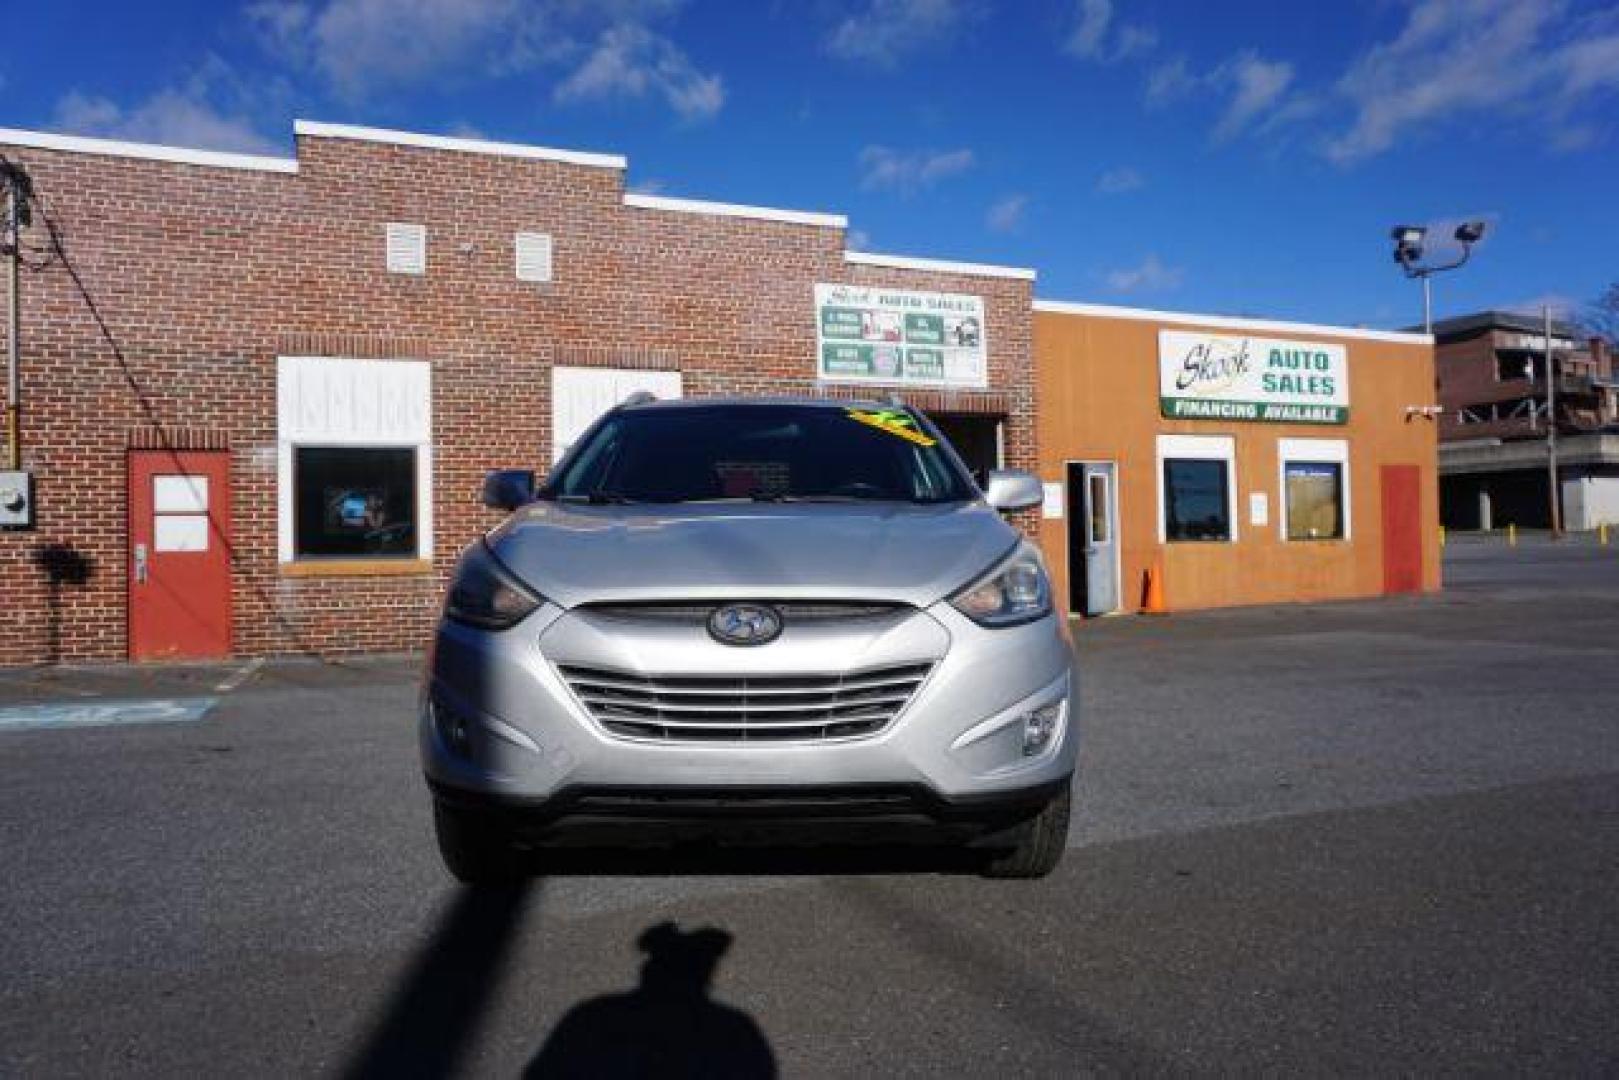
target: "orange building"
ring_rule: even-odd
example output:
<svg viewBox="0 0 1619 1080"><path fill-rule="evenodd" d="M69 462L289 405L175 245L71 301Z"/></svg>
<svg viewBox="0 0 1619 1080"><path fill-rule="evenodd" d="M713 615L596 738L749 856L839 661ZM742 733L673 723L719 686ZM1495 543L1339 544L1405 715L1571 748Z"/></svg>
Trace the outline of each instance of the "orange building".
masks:
<svg viewBox="0 0 1619 1080"><path fill-rule="evenodd" d="M1156 575L1169 609L1183 609L1358 597L1437 590L1440 584L1435 377L1432 338L1425 335L1044 301L1034 304L1038 464L1047 488L1039 534L1060 595L1075 615L1141 610L1149 571Z"/></svg>

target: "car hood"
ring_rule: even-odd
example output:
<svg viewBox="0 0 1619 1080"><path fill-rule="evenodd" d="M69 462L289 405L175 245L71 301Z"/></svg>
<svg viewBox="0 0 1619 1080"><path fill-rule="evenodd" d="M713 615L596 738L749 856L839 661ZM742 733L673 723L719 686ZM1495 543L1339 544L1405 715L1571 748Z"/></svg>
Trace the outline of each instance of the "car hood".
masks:
<svg viewBox="0 0 1619 1080"><path fill-rule="evenodd" d="M586 602L662 599L789 598L815 597L896 601L925 607L956 591L1011 550L1019 535L994 511L982 503L936 506L904 504L692 504L641 506L592 506L538 502L520 510L487 538L500 561L550 600L567 608Z"/></svg>

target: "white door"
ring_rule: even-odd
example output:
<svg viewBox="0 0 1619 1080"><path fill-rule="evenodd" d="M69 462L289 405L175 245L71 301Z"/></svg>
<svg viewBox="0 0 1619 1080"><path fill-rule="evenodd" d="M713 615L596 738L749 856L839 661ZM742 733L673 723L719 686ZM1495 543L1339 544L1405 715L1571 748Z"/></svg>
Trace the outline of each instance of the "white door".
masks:
<svg viewBox="0 0 1619 1080"><path fill-rule="evenodd" d="M1119 554L1114 464L1102 462L1072 462L1067 465L1070 601L1070 612L1077 615L1098 615L1111 613L1119 608Z"/></svg>
<svg viewBox="0 0 1619 1080"><path fill-rule="evenodd" d="M553 465L590 426L601 415L637 391L647 391L661 399L682 397L681 372L627 369L566 367L557 366L552 371L552 459Z"/></svg>

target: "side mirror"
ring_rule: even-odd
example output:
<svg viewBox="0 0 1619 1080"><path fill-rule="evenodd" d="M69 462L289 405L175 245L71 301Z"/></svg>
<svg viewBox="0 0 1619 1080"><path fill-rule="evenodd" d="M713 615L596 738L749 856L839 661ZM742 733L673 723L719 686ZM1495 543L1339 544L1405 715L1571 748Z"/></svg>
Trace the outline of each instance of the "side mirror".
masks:
<svg viewBox="0 0 1619 1080"><path fill-rule="evenodd" d="M532 501L535 493L536 475L532 470L493 470L485 475L482 496L483 504L491 509L511 511Z"/></svg>
<svg viewBox="0 0 1619 1080"><path fill-rule="evenodd" d="M1041 505L1043 501L1043 486L1036 476L1020 470L997 469L989 472L984 496L991 507L1003 512L1025 510Z"/></svg>

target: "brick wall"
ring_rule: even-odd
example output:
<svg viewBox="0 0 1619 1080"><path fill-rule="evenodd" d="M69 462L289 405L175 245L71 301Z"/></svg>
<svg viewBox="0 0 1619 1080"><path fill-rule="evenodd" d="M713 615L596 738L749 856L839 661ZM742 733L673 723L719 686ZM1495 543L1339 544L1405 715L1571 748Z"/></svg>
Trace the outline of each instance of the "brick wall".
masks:
<svg viewBox="0 0 1619 1080"><path fill-rule="evenodd" d="M9 146L0 149L29 169L95 311L61 261L22 276L24 459L37 474L39 528L0 534L0 663L122 659L126 654L126 461L131 446L226 447L232 456L235 644L241 654L398 649L421 644L457 550L496 519L476 502L482 473L494 466L544 465L550 443L549 375L553 362L680 368L688 395L814 391L814 282L843 282L978 294L985 298L992 395L959 397L967 407L1005 403L1009 465L1034 465L1030 283L1017 279L845 264L841 229L625 206L619 169L308 136L299 138L297 174L249 171ZM284 576L276 559L276 356L293 354L423 359L433 363L435 572L403 577ZM420 222L429 228L428 274L420 278L385 273L383 222ZM550 232L555 242L555 281L520 283L513 274L512 236L519 230ZM44 250L47 235L37 215L24 246ZM65 564L84 569L83 581L56 571Z"/></svg>

